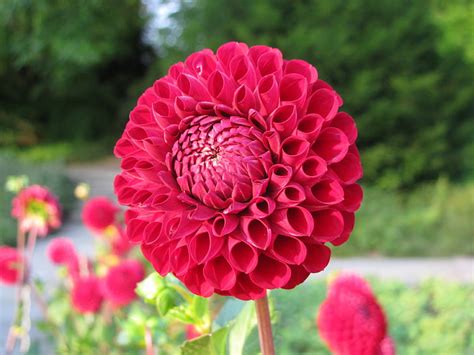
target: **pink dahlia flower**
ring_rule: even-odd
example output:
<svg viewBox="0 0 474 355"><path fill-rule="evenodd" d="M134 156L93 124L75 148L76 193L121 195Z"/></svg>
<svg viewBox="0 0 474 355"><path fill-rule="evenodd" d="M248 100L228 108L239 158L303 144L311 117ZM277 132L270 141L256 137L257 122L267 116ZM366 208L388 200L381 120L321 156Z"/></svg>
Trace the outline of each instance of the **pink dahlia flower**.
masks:
<svg viewBox="0 0 474 355"><path fill-rule="evenodd" d="M62 265L66 266L70 274L74 276L78 274L79 270L79 257L76 250L74 245L70 239L66 238L56 238L51 241L48 247L47 252L48 257L51 261L53 263L57 265Z"/></svg>
<svg viewBox="0 0 474 355"><path fill-rule="evenodd" d="M143 266L138 260L125 260L118 265L109 269L108 273L103 281L103 291L106 299L116 306L125 306L132 302L137 297L135 290L137 283L143 280L145 273Z"/></svg>
<svg viewBox="0 0 474 355"><path fill-rule="evenodd" d="M395 348L393 342L387 333L387 323L383 310L372 292L368 283L358 276L350 274L343 274L333 281L329 289L327 299L321 304L317 320L317 324L321 338L326 342L331 351L339 355L395 355Z"/></svg>
<svg viewBox="0 0 474 355"><path fill-rule="evenodd" d="M71 300L73 307L77 312L82 313L94 313L98 312L101 306L103 299L100 280L95 276L87 276L89 277L79 278L75 280L71 293Z"/></svg>
<svg viewBox="0 0 474 355"><path fill-rule="evenodd" d="M96 231L101 232L110 226L115 224L117 216L119 209L112 200L104 196L97 196L87 201L82 210L82 215L83 223L89 228Z"/></svg>
<svg viewBox="0 0 474 355"><path fill-rule="evenodd" d="M23 260L22 256L18 252L16 248L5 246L0 246L0 282L10 285L14 284L20 281L21 276L20 273L20 267Z"/></svg>
<svg viewBox="0 0 474 355"><path fill-rule="evenodd" d="M46 236L52 230L59 228L61 225L61 207L56 197L45 187L38 185L32 185L21 190L12 202L12 216L18 219L22 232L36 232L40 236Z"/></svg>
<svg viewBox="0 0 474 355"><path fill-rule="evenodd" d="M131 250L133 246L129 241L127 236L122 226L116 226L116 232L112 238L110 242L112 252L116 255L119 256L124 256Z"/></svg>
<svg viewBox="0 0 474 355"><path fill-rule="evenodd" d="M353 119L346 113L338 111L343 101L328 84L319 79L315 68L303 60L284 60L279 49L262 46L249 47L242 43L231 42L220 47L215 55L209 48L190 55L185 61L173 65L166 76L158 80L142 94L132 112L123 134L116 144L115 153L121 160L122 173L115 178L115 191L121 204L130 206L126 214L127 232L130 240L141 245L143 253L161 275L171 272L195 294L208 297L214 293L234 296L241 299L256 299L264 296L266 289L292 288L301 283L312 273L321 272L329 262L330 250L325 243L340 245L346 241L354 226L354 213L361 203L362 190L356 183L363 173L356 144L357 130Z"/></svg>

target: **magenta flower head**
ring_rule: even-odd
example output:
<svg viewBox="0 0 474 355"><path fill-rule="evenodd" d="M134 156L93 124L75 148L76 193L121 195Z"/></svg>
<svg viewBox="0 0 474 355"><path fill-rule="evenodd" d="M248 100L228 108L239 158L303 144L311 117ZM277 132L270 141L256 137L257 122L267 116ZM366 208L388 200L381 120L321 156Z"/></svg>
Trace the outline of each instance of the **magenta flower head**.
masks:
<svg viewBox="0 0 474 355"><path fill-rule="evenodd" d="M103 291L105 298L115 306L125 306L132 302L137 296L134 289L137 287L137 283L143 280L145 273L143 265L139 261L132 259L122 261L120 264L109 269L108 273L103 281Z"/></svg>
<svg viewBox="0 0 474 355"><path fill-rule="evenodd" d="M122 172L115 178L115 191L121 204L129 206L126 216L128 236L132 242L139 243L145 256L162 276L171 272L195 294L208 297L214 293L233 296L245 300L263 297L267 289L292 288L301 283L311 274L323 270L330 259L330 250L325 243L342 244L347 240L354 224L354 214L362 200L362 189L355 183L363 174L356 144L357 131L354 121L347 113L338 112L343 100L328 84L319 79L315 68L303 60L284 60L279 49L262 46L249 47L243 43L230 42L220 47L215 54L209 48L190 55L185 61L173 65L166 76L158 80L142 94L131 114L123 134L116 144L115 153L121 160Z"/></svg>
<svg viewBox="0 0 474 355"><path fill-rule="evenodd" d="M325 341L333 353L340 355L395 355L395 345L387 333L387 323L383 309L379 304L368 283L359 276L351 274L342 274L331 283L326 300L321 304L317 319L317 324L321 338Z"/></svg>
<svg viewBox="0 0 474 355"><path fill-rule="evenodd" d="M87 201L83 208L82 213L82 219L85 226L93 230L98 232L102 232L108 227L115 224L117 219L117 214L119 213L119 209L114 202L110 199L104 196L97 196Z"/></svg>
<svg viewBox="0 0 474 355"><path fill-rule="evenodd" d="M18 252L16 248L5 246L0 246L0 282L9 285L13 285L20 281L21 275L20 270L24 261L22 255Z"/></svg>
<svg viewBox="0 0 474 355"><path fill-rule="evenodd" d="M61 208L57 198L45 187L38 185L32 185L21 190L12 202L12 216L19 220L20 227L23 232L36 232L41 237L45 236L52 230L59 228L61 225Z"/></svg>
<svg viewBox="0 0 474 355"><path fill-rule="evenodd" d="M66 267L70 275L74 277L79 274L79 257L75 247L72 241L69 238L61 237L53 239L49 244L47 251L47 255L51 262L57 265L61 265Z"/></svg>
<svg viewBox="0 0 474 355"><path fill-rule="evenodd" d="M88 277L78 278L74 280L74 284L71 293L71 303L74 309L78 312L82 314L93 313L97 313L102 305L103 300L103 296L101 286L100 279L95 276L86 276Z"/></svg>

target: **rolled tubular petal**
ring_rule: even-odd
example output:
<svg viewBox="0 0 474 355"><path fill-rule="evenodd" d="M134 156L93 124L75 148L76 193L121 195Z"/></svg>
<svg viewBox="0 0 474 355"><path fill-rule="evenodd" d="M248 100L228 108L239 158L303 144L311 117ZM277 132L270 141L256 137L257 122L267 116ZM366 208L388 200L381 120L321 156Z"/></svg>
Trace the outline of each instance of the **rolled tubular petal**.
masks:
<svg viewBox="0 0 474 355"><path fill-rule="evenodd" d="M320 89L313 93L309 100L307 108L306 113L311 114L318 114L323 117L327 121L333 119L337 112L338 108L340 104L335 94L329 90L325 89Z"/></svg>
<svg viewBox="0 0 474 355"><path fill-rule="evenodd" d="M341 235L344 229L344 219L342 213L335 209L328 209L326 210L316 211L312 213L314 220L314 229L312 235L318 242L326 242L331 241L335 239Z"/></svg>
<svg viewBox="0 0 474 355"><path fill-rule="evenodd" d="M275 201L271 198L259 196L254 199L254 200L249 206L249 208L250 216L258 218L263 218L268 216L272 214L275 209L276 205Z"/></svg>
<svg viewBox="0 0 474 355"><path fill-rule="evenodd" d="M359 158L354 154L348 153L343 160L339 162L332 165L331 170L335 172L338 178L345 184L352 184L359 180L362 176L362 167Z"/></svg>
<svg viewBox="0 0 474 355"><path fill-rule="evenodd" d="M343 132L336 128L330 127L323 130L316 141L312 147L313 151L327 161L329 164L341 161L346 155L348 151L349 147L349 142L347 138Z"/></svg>
<svg viewBox="0 0 474 355"><path fill-rule="evenodd" d="M251 245L244 242L236 239L230 238L228 245L229 249L228 254L228 259L233 268L237 270L248 274L250 272L254 270L258 262L258 258L259 254L256 248Z"/></svg>
<svg viewBox="0 0 474 355"><path fill-rule="evenodd" d="M207 262L204 267L203 272L205 278L208 283L215 288L221 290L228 290L235 286L236 280L236 272L223 256L219 256Z"/></svg>
<svg viewBox="0 0 474 355"><path fill-rule="evenodd" d="M279 98L279 89L277 81L274 75L268 75L261 79L257 87L257 94L259 99L260 107L260 112L264 115L268 115L276 109L280 103Z"/></svg>
<svg viewBox="0 0 474 355"><path fill-rule="evenodd" d="M327 179L319 182L310 187L308 186L305 187L307 197L306 202L314 206L333 205L340 203L344 200L344 191L340 184L335 180L331 180Z"/></svg>
<svg viewBox="0 0 474 355"><path fill-rule="evenodd" d="M203 265L198 265L187 271L182 280L186 286L190 291L203 297L210 297L214 293L214 289L210 283L206 279L203 274Z"/></svg>
<svg viewBox="0 0 474 355"><path fill-rule="evenodd" d="M304 188L300 185L296 183L290 183L283 188L278 194L275 199L278 204L279 208L283 207L296 206L305 200L306 197Z"/></svg>
<svg viewBox="0 0 474 355"><path fill-rule="evenodd" d="M276 259L285 263L290 264L294 264L298 265L304 262L307 254L307 250L305 245L302 241L297 238L293 237L279 235L274 239L272 247L272 256Z"/></svg>
<svg viewBox="0 0 474 355"><path fill-rule="evenodd" d="M314 226L314 222L310 212L306 209L300 206L296 206L292 207L276 210L271 217L272 222L275 226L278 233L282 233L286 235L295 236L308 236L312 233Z"/></svg>
<svg viewBox="0 0 474 355"><path fill-rule="evenodd" d="M269 225L263 220L250 217L241 217L241 226L246 242L260 249L267 249L270 244L272 240L272 231Z"/></svg>
<svg viewBox="0 0 474 355"><path fill-rule="evenodd" d="M326 161L318 156L314 155L313 156L309 156L303 160L301 165L294 176L294 180L303 184L309 184L317 182L327 171L327 166Z"/></svg>
<svg viewBox="0 0 474 355"><path fill-rule="evenodd" d="M306 270L307 269L302 266L298 265L290 265L291 273L291 277L289 280L282 288L287 289L292 289L302 283L309 277L310 273L310 272Z"/></svg>
<svg viewBox="0 0 474 355"><path fill-rule="evenodd" d="M302 137L308 141L308 142L313 143L317 138L320 133L321 129L323 125L324 121L323 117L317 114L307 114L300 119L297 124L295 135Z"/></svg>
<svg viewBox="0 0 474 355"><path fill-rule="evenodd" d="M282 161L286 163L291 166L300 165L306 157L308 153L310 148L310 144L305 140L301 138L297 137L289 137L282 142Z"/></svg>
<svg viewBox="0 0 474 355"><path fill-rule="evenodd" d="M258 286L265 289L271 289L280 288L284 286L289 280L291 276L291 271L290 267L286 264L276 260L263 254L259 256L259 261L256 268L249 274L251 280Z"/></svg>
<svg viewBox="0 0 474 355"><path fill-rule="evenodd" d="M331 254L331 250L326 246L322 244L306 244L307 251L307 255L303 265L308 272L312 273L319 272L325 269L329 262Z"/></svg>
<svg viewBox="0 0 474 355"><path fill-rule="evenodd" d="M224 214L220 214L214 219L212 227L212 230L215 236L221 236L229 234L235 230L238 227L239 223L239 219L238 217L234 215Z"/></svg>
<svg viewBox="0 0 474 355"><path fill-rule="evenodd" d="M280 96L282 103L292 103L300 113L303 109L306 99L307 93L307 79L303 76L299 74L295 73L289 73L291 74L284 75L280 83Z"/></svg>
<svg viewBox="0 0 474 355"><path fill-rule="evenodd" d="M291 104L286 104L288 105L283 105L278 108L271 114L269 119L273 128L277 131L282 138L286 137L292 134L296 126L297 122L297 115L296 106Z"/></svg>

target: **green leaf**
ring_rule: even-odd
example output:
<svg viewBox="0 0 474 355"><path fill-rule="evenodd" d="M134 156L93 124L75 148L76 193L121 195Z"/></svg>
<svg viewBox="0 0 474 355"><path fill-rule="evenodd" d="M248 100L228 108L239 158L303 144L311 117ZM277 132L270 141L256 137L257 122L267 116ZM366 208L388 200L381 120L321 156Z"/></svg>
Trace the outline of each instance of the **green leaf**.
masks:
<svg viewBox="0 0 474 355"><path fill-rule="evenodd" d="M206 317L208 313L208 305L209 299L198 296L193 296L193 301L191 307L191 313L192 311L194 317L198 319L202 319Z"/></svg>
<svg viewBox="0 0 474 355"><path fill-rule="evenodd" d="M176 307L177 304L176 299L179 296L176 292L171 289L167 288L165 288L160 291L156 297L156 305L157 309L161 316L165 316L172 308Z"/></svg>
<svg viewBox="0 0 474 355"><path fill-rule="evenodd" d="M146 277L144 280L139 283L136 289L136 293L140 296L146 301L152 304L160 291L164 286L164 281L162 277L158 273L154 272Z"/></svg>
<svg viewBox="0 0 474 355"><path fill-rule="evenodd" d="M257 324L255 306L253 302L247 302L240 313L235 320L230 330L229 337L229 355L242 355L246 339L250 334L252 330Z"/></svg>
<svg viewBox="0 0 474 355"><path fill-rule="evenodd" d="M229 327L223 327L212 333L211 337L212 353L218 355L224 355L226 347L227 337L229 333Z"/></svg>
<svg viewBox="0 0 474 355"><path fill-rule="evenodd" d="M227 334L228 336L229 329L228 327L224 327L211 334L204 335L202 336L186 342L181 346L182 355L224 355L225 353Z"/></svg>
<svg viewBox="0 0 474 355"><path fill-rule="evenodd" d="M168 318L173 318L187 324L193 324L196 322L194 318L188 314L187 309L184 305L180 305L182 306L175 307L169 310L167 314Z"/></svg>
<svg viewBox="0 0 474 355"><path fill-rule="evenodd" d="M205 335L186 342L181 346L181 351L182 355L209 355L211 351L211 335Z"/></svg>

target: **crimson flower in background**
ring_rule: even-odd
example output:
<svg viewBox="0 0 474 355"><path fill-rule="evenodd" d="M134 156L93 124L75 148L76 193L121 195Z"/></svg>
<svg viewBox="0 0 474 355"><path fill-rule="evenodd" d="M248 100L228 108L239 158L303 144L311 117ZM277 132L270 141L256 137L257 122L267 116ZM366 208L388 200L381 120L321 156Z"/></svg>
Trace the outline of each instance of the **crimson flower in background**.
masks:
<svg viewBox="0 0 474 355"><path fill-rule="evenodd" d="M201 336L202 334L196 329L194 325L190 324L189 323L186 327L186 333L185 331L186 339L187 341L192 340L196 338Z"/></svg>
<svg viewBox="0 0 474 355"><path fill-rule="evenodd" d="M100 279L95 276L89 276L87 277L79 278L74 281L73 287L71 291L71 301L74 309L78 312L83 314L86 313L96 313L100 309L103 299L103 295L102 293Z"/></svg>
<svg viewBox="0 0 474 355"><path fill-rule="evenodd" d="M0 246L0 282L10 285L15 284L19 281L21 276L19 270L20 267L23 260L22 256L18 252L16 248L5 246Z"/></svg>
<svg viewBox="0 0 474 355"><path fill-rule="evenodd" d="M127 236L124 230L121 226L117 226L111 239L110 243L112 252L116 255L119 256L123 256L127 254L132 248L133 246L129 241Z"/></svg>
<svg viewBox="0 0 474 355"><path fill-rule="evenodd" d="M135 290L137 283L143 280L145 275L145 271L142 264L139 261L130 259L122 261L119 265L110 268L106 276L103 280L103 291L105 298L115 306L125 306L132 302L137 297Z"/></svg>
<svg viewBox="0 0 474 355"><path fill-rule="evenodd" d="M18 219L20 227L23 232L36 232L40 236L46 236L52 230L61 227L61 208L57 198L45 187L38 185L32 185L21 190L12 202L12 216Z"/></svg>
<svg viewBox="0 0 474 355"><path fill-rule="evenodd" d="M388 336L387 323L383 310L372 292L368 283L359 276L351 274L342 274L330 284L327 297L320 307L317 319L317 324L321 338L326 342L331 351L339 355L395 355L395 348L392 339Z"/></svg>
<svg viewBox="0 0 474 355"><path fill-rule="evenodd" d="M206 297L216 293L246 300L264 297L266 289L293 288L304 281L310 274L323 270L329 262L330 250L325 243L340 245L348 239L354 225L354 212L359 208L362 198L362 190L356 182L363 175L356 143L357 131L353 118L346 113L338 112L343 100L328 84L318 78L316 68L302 60L284 60L279 49L262 46L249 47L243 43L230 42L220 47L215 54L209 48L190 55L185 61L173 65L166 76L158 80L142 94L131 114L123 134L115 146L115 155L121 159L122 172L114 179L115 191L121 204L129 206L126 216L127 233L131 242L140 244L144 255L161 275L171 272L194 293Z"/></svg>
<svg viewBox="0 0 474 355"><path fill-rule="evenodd" d="M84 225L89 228L95 231L102 232L108 227L115 224L117 216L119 209L112 200L104 196L97 196L87 201L83 208L82 213L82 217Z"/></svg>
<svg viewBox="0 0 474 355"><path fill-rule="evenodd" d="M79 257L76 250L74 245L70 239L66 238L54 238L50 243L47 250L47 254L52 263L57 265L61 265L66 266L69 272L73 276L77 276L79 272Z"/></svg>

